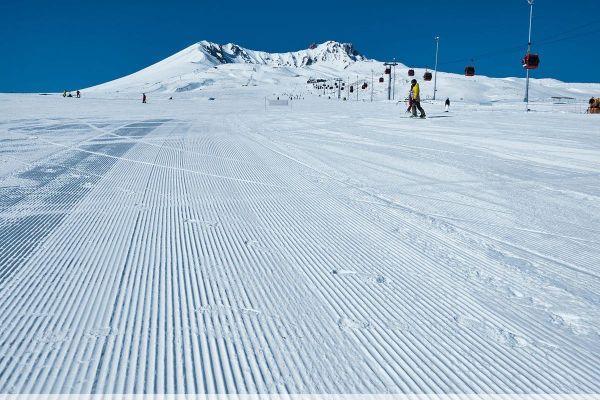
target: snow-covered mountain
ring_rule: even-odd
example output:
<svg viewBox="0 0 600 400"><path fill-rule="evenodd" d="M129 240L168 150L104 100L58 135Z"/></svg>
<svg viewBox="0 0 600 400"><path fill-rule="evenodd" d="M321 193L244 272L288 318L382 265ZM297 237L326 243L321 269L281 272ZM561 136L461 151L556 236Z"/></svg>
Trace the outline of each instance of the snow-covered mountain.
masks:
<svg viewBox="0 0 600 400"><path fill-rule="evenodd" d="M212 85L219 81L224 84L236 82L236 86L253 78L255 83L280 83L280 77L294 77L298 75L298 70L303 70L302 76L308 71L315 70L316 74L336 75L358 62L367 62L366 58L357 51L352 44L330 41L317 45L311 45L308 49L285 53L271 53L246 49L232 43L222 45L206 41L201 41L159 62L133 74L92 88L103 91L146 91L151 92L160 91L173 92L193 90Z"/></svg>
<svg viewBox="0 0 600 400"><path fill-rule="evenodd" d="M191 47L196 51L198 55L205 57L211 64L242 63L266 65L277 67L305 67L320 63L324 63L337 66L344 68L357 61L364 61L365 57L360 54L350 43L341 43L333 41L329 41L318 45L312 45L307 49L293 52L283 53L270 53L245 49L235 44L230 43L225 45L221 45L205 41L203 41Z"/></svg>
<svg viewBox="0 0 600 400"><path fill-rule="evenodd" d="M306 82L310 78L326 79L341 78L350 84L368 82L370 95L370 81L374 78L373 90L375 99L387 99L387 80L380 84L379 77L383 76L384 67L380 61L369 59L363 55L351 44L332 41L311 45L307 49L284 53L271 53L247 49L232 43L222 45L206 41L201 41L157 63L130 75L89 89L94 92L155 93L210 92L252 87L264 93L318 93ZM483 76L469 77L450 73L438 72L438 96L474 102L506 100L522 100L524 83L522 78L491 78ZM551 79L532 79L531 98L535 100L547 100L554 96L560 96L584 99L600 91L600 84L570 84ZM399 63L396 69L396 89L398 93L405 93L409 87L408 67ZM422 82L423 98L433 96L433 83ZM424 75L425 69L415 68L417 79Z"/></svg>

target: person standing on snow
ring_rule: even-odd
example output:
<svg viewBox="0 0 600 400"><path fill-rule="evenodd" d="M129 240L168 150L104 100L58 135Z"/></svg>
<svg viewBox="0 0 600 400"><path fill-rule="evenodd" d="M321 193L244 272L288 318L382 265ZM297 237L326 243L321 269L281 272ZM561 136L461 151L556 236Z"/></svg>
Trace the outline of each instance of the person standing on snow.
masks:
<svg viewBox="0 0 600 400"><path fill-rule="evenodd" d="M420 118L425 118L426 116L424 109L420 106L420 87L415 78L411 82L410 96L412 107L412 116L415 117L417 116L417 108L420 113Z"/></svg>
<svg viewBox="0 0 600 400"><path fill-rule="evenodd" d="M76 98L81 98L81 93L78 89L76 92Z"/></svg>
<svg viewBox="0 0 600 400"><path fill-rule="evenodd" d="M448 97L445 101L445 112L449 112L450 103L450 99Z"/></svg>
<svg viewBox="0 0 600 400"><path fill-rule="evenodd" d="M412 91L410 91L409 94L407 101L408 105L407 110L406 108L406 113L411 113L412 109Z"/></svg>
<svg viewBox="0 0 600 400"><path fill-rule="evenodd" d="M143 93L142 98L142 103L145 103L143 104L147 103L147 98L145 93Z"/></svg>

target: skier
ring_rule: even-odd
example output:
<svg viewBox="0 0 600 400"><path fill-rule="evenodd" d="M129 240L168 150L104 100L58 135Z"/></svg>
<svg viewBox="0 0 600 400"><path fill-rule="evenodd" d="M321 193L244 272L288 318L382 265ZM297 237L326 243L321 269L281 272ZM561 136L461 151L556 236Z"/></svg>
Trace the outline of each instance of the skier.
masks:
<svg viewBox="0 0 600 400"><path fill-rule="evenodd" d="M425 118L426 116L424 109L420 106L420 88L418 83L416 79L412 79L411 84L410 95L412 107L412 117L417 117L417 108L420 113L420 118Z"/></svg>
<svg viewBox="0 0 600 400"><path fill-rule="evenodd" d="M145 103L143 104L147 103L147 98L145 93L143 93L142 98L142 103Z"/></svg>
<svg viewBox="0 0 600 400"><path fill-rule="evenodd" d="M449 112L450 104L450 100L448 97L445 101L445 112Z"/></svg>
<svg viewBox="0 0 600 400"><path fill-rule="evenodd" d="M81 98L81 94L79 90L77 90L76 93L76 98Z"/></svg>
<svg viewBox="0 0 600 400"><path fill-rule="evenodd" d="M63 98L66 98L67 96L67 92L65 89L63 92Z"/></svg>

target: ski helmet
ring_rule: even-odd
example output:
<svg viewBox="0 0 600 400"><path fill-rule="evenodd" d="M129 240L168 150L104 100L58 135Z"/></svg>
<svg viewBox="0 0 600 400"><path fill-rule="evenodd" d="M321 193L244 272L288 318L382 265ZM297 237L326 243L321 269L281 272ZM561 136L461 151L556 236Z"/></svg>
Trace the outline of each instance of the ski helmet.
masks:
<svg viewBox="0 0 600 400"><path fill-rule="evenodd" d="M414 84L418 83L417 82L417 80L416 79L412 79L411 83Z"/></svg>

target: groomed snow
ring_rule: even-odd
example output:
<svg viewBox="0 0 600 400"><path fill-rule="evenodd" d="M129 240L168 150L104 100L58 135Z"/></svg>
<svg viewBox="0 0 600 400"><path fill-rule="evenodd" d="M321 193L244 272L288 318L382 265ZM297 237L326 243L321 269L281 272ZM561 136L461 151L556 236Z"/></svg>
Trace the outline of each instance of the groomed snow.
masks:
<svg viewBox="0 0 600 400"><path fill-rule="evenodd" d="M525 114L521 103L457 103L444 115L441 104L423 104L433 119L404 119L403 104L330 101L312 96L286 107L264 107L263 93L242 88L227 92L182 96L152 95L145 106L135 97L85 94L82 99L32 95L0 95L0 393L599 393L600 385L600 118L581 114L581 105L532 104L534 111Z"/></svg>

